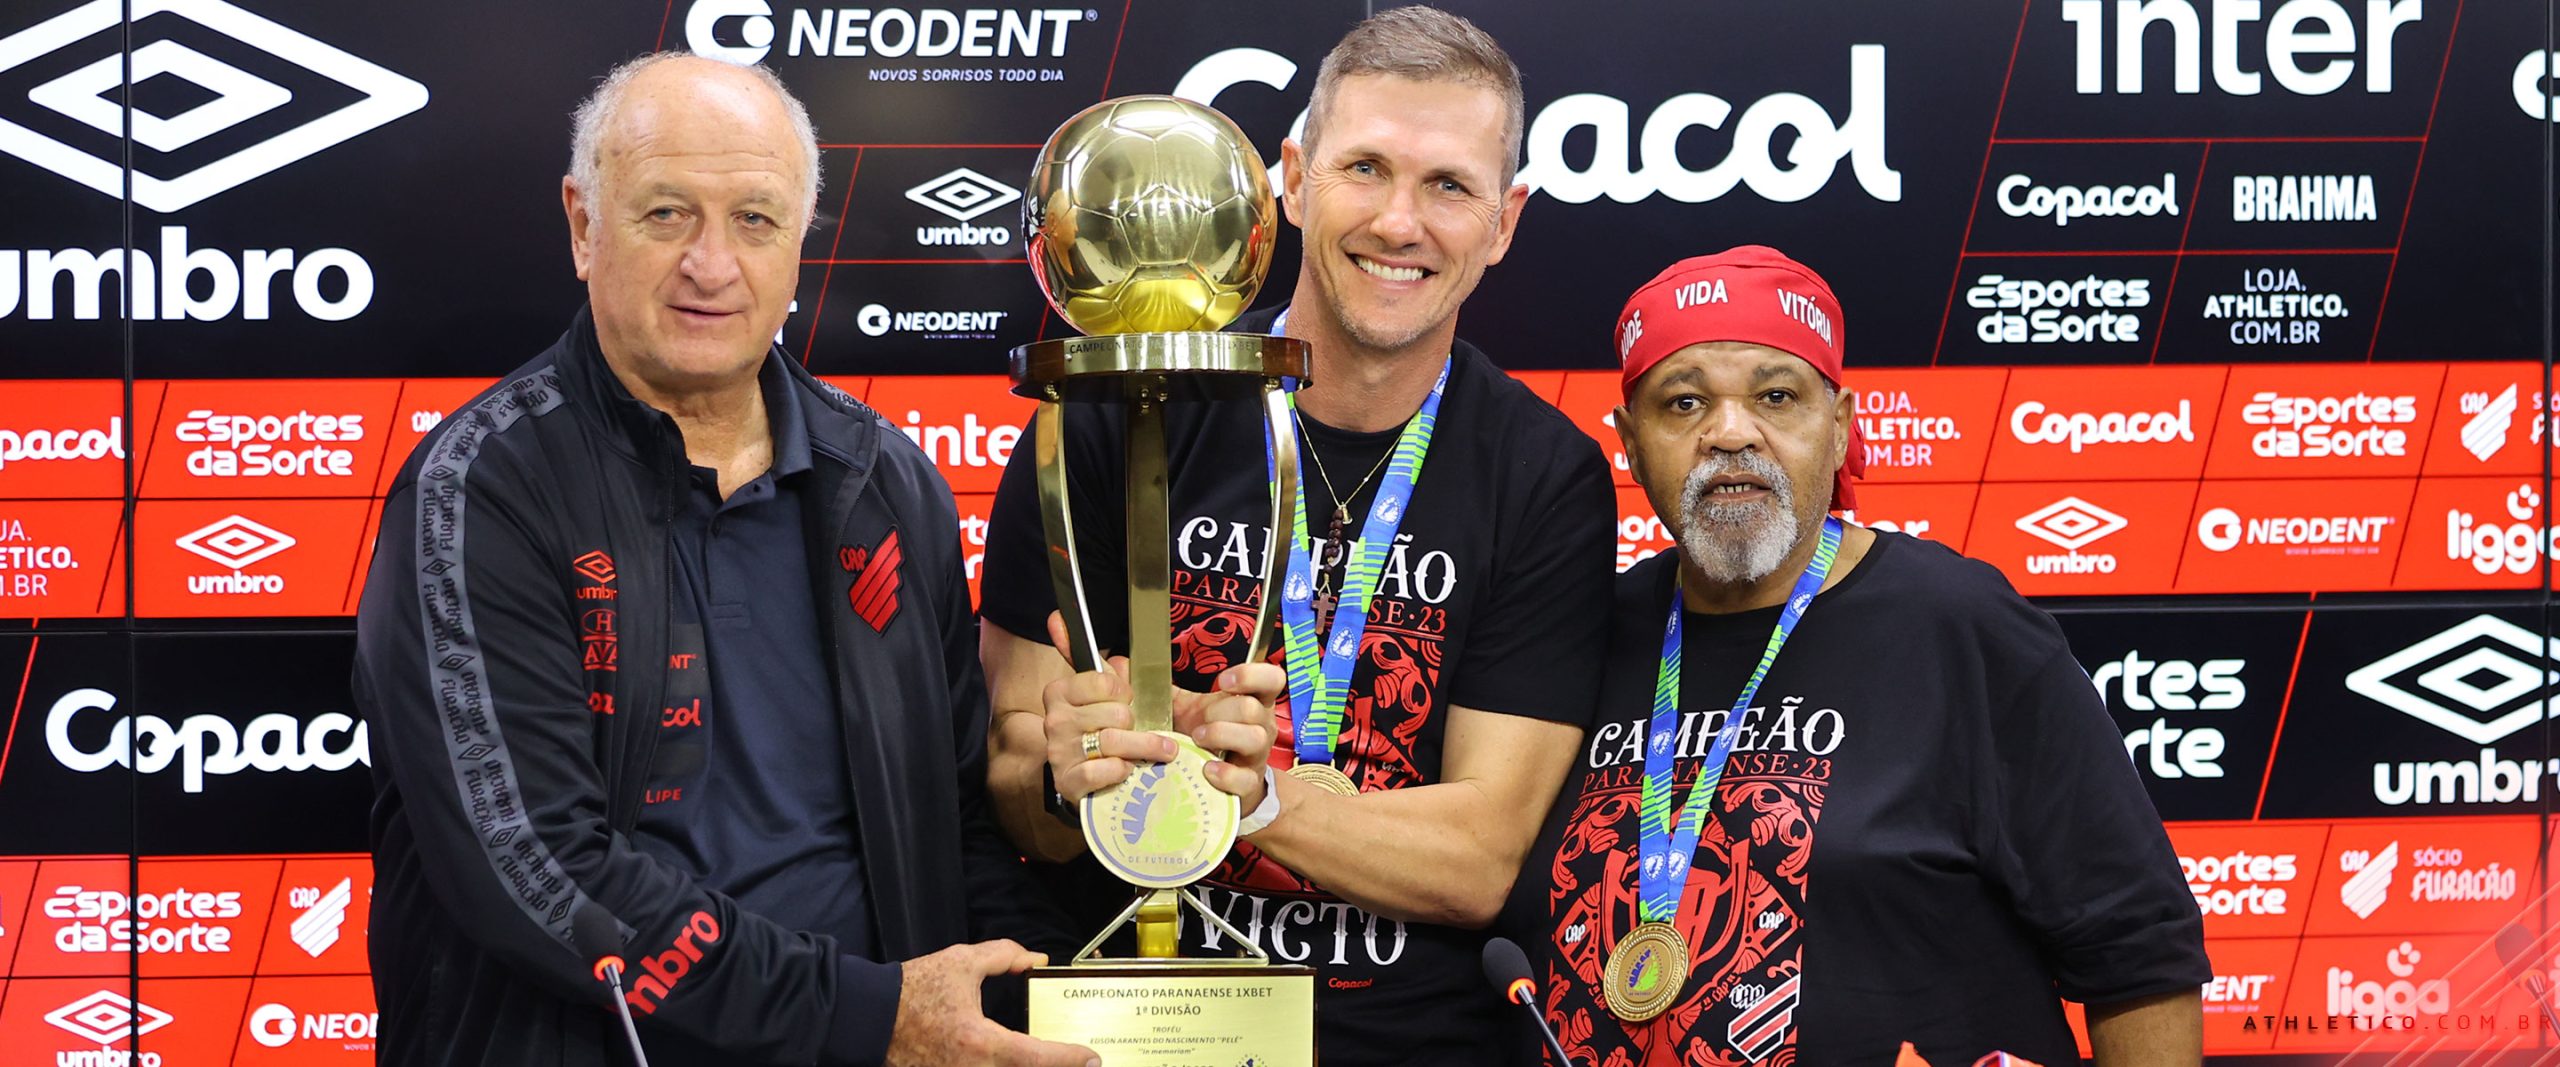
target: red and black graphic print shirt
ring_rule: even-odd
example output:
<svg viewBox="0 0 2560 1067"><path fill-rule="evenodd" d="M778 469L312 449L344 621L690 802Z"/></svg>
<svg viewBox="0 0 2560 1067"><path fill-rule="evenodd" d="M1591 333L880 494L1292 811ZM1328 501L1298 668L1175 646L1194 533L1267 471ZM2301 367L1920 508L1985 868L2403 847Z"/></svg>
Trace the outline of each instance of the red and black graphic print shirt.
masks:
<svg viewBox="0 0 2560 1067"><path fill-rule="evenodd" d="M1607 954L1639 921L1639 805L1662 634L1676 575L1670 553L1640 562L1618 579L1600 713L1510 899L1503 926L1528 948L1545 1018L1583 1067L1890 1063L1906 1039L1932 1062L1968 1062L1995 1048L2049 1064L2077 1060L2059 999L2105 1002L2196 986L2210 980L2199 913L2113 725L2050 617L2017 596L1995 570L1929 542L1880 533L1872 550L1807 612L1746 713L1685 881L1675 923L1691 947L1690 980L1670 1011L1640 1024L1615 1018L1600 991ZM1732 615L1685 614L1674 768L1675 812L1776 624L1776 606Z"/></svg>

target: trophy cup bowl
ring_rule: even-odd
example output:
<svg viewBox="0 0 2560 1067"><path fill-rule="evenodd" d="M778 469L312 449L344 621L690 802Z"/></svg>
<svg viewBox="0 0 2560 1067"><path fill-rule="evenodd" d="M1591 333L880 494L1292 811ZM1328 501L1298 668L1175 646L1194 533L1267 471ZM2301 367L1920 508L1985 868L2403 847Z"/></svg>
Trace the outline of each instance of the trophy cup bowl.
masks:
<svg viewBox="0 0 2560 1067"><path fill-rule="evenodd" d="M1086 1045L1114 1064L1312 1067L1313 969L1277 965L1186 888L1222 861L1235 843L1237 799L1208 785L1201 768L1214 757L1173 728L1165 410L1179 378L1184 398L1258 399L1271 451L1272 531L1286 530L1286 506L1296 495L1298 449L1285 391L1307 380L1308 348L1290 338L1219 332L1253 302L1271 263L1278 215L1261 160L1237 126L1210 107L1165 95L1105 100L1069 118L1046 142L1022 201L1028 261L1053 309L1085 335L1026 344L1009 354L1015 393L1036 399L1034 463L1052 580L1076 671L1093 671L1105 660L1088 609L1067 475L1065 426L1071 402L1083 418L1116 404L1127 418L1125 511L1129 677L1134 728L1174 739L1174 761L1138 767L1126 781L1083 798L1077 808L1087 846L1103 867L1135 888L1134 900L1065 966L1036 969L1030 979L1031 1033ZM1287 538L1273 535L1266 550L1265 583L1245 662L1266 659L1280 598L1268 586L1286 572ZM1239 946L1241 957L1182 959L1176 952L1186 905ZM1102 958L1101 946L1133 919L1138 957Z"/></svg>

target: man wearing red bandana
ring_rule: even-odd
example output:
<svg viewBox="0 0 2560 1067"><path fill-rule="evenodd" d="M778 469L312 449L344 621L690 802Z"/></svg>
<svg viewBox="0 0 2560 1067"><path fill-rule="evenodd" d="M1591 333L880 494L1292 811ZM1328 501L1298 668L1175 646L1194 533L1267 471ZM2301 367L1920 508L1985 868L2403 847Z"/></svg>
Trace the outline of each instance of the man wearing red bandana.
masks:
<svg viewBox="0 0 2560 1067"><path fill-rule="evenodd" d="M2082 1001L2101 1065L2201 1062L2200 985L2211 979L2198 911L2108 716L2051 618L2022 599L1996 570L1928 541L1866 530L1830 516L1850 506L1861 453L1851 396L1841 388L1846 323L1838 298L1816 273L1770 248L1750 246L1676 263L1630 297L1611 336L1623 366L1623 403L1613 418L1633 471L1678 545L1619 576L1598 716L1505 914L1530 948L1544 1014L1577 1064L1890 1064L1906 1040L1931 1062L1967 1063L1997 1049L2049 1064L2078 1057L2060 1000Z"/></svg>

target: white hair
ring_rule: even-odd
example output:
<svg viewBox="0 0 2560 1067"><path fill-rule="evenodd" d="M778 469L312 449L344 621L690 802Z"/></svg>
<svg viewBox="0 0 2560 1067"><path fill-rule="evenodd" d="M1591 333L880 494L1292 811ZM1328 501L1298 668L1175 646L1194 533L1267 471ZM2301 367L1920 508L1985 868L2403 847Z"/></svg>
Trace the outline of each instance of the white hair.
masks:
<svg viewBox="0 0 2560 1067"><path fill-rule="evenodd" d="M687 51L661 51L632 59L614 67L574 110L572 156L568 176L585 206L591 224L599 218L600 157L602 134L617 119L627 85L643 71L671 60L698 57ZM774 93L784 108L804 156L806 166L802 220L804 232L814 224L822 171L816 135L807 109L770 69L760 64L730 64L751 73Z"/></svg>

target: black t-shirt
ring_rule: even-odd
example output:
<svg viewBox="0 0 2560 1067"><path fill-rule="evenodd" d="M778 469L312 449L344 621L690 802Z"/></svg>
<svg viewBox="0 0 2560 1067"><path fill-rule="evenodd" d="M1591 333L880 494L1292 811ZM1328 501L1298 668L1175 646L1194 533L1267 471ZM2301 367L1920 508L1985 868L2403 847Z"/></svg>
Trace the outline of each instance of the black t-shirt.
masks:
<svg viewBox="0 0 2560 1067"><path fill-rule="evenodd" d="M1621 1023L1599 993L1607 953L1638 921L1637 810L1663 630L1674 589L1676 553L1646 559L1618 578L1600 714L1513 894L1504 923L1530 951L1546 1017L1580 1064L1761 1062L1793 1045L1793 1063L1890 1064L1903 1040L1933 1063L1967 1063L1996 1048L2051 1065L2078 1059L2057 999L2104 1002L2199 986L2211 979L2199 914L2166 836L2105 711L2051 618L2019 597L1994 569L1929 542L1881 532L1864 560L1812 604L1766 678L1736 742L1682 893L1677 925L1692 947L1691 979L1674 1008L1644 1024ZM1779 608L1723 615L1684 614L1674 810L1771 634Z"/></svg>
<svg viewBox="0 0 2560 1067"><path fill-rule="evenodd" d="M1457 706L1586 726L1594 703L1607 607L1614 502L1604 461L1592 441L1555 409L1461 342L1416 489L1378 583L1336 750L1336 764L1370 792L1438 781L1447 706ZM1317 966L1319 1047L1327 1064L1479 1062L1506 1055L1499 1000L1484 988L1478 962L1484 933L1373 917L1243 845L1203 885L1203 897L1277 961ZM1242 399L1168 405L1174 681L1197 691L1244 656L1259 595L1270 504L1259 402ZM1117 408L1070 406L1068 464L1087 592L1104 645L1125 646L1122 486L1124 422ZM982 617L1023 638L1046 643L1045 618L1054 608L1034 484L1033 449L1017 449L993 505L982 583ZM1339 490L1363 503L1377 489L1350 490L1394 434L1347 434L1309 422L1309 435ZM1308 472L1310 523L1320 538L1331 510L1322 484ZM1293 733L1285 701L1274 767L1288 767ZM1186 923L1190 953L1233 951ZM1096 894L1116 909L1132 891L1107 886ZM1268 314L1238 323L1238 329L1268 329ZM1095 928L1111 914L1082 916Z"/></svg>

